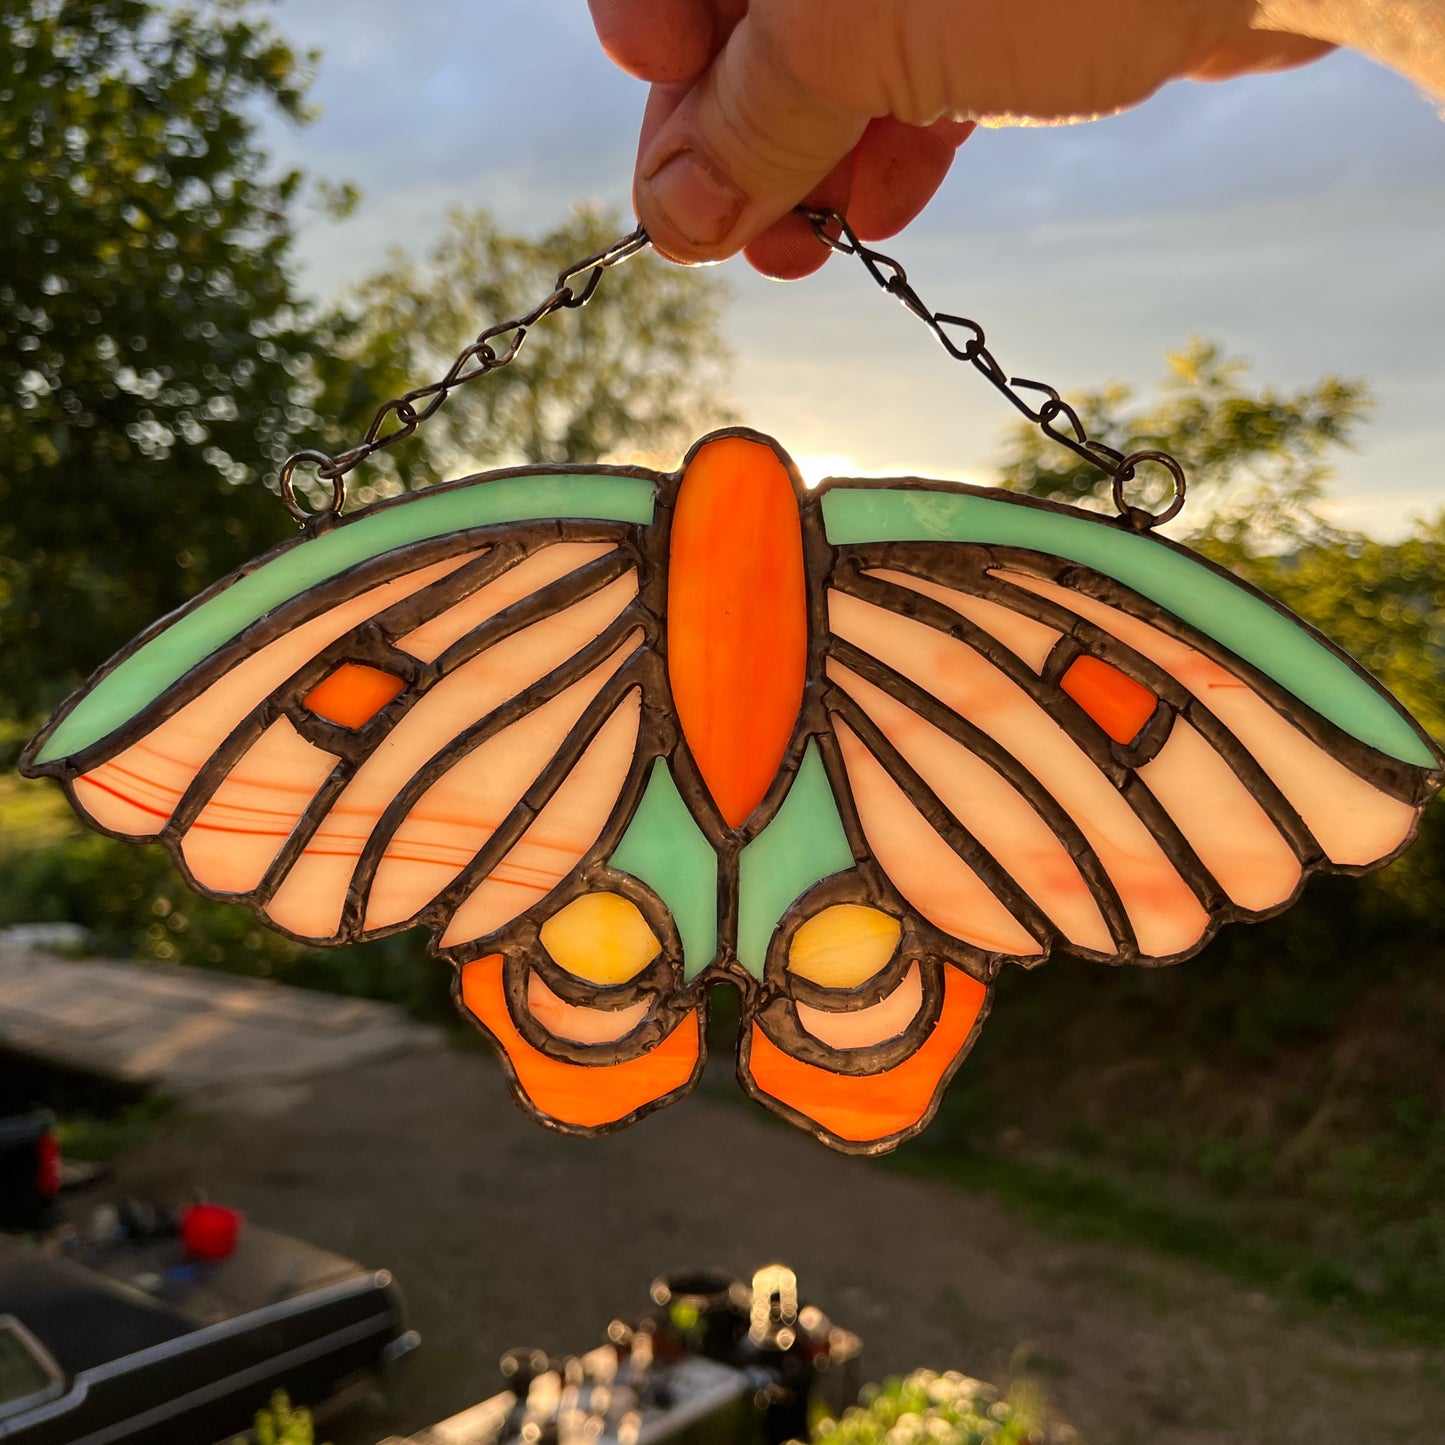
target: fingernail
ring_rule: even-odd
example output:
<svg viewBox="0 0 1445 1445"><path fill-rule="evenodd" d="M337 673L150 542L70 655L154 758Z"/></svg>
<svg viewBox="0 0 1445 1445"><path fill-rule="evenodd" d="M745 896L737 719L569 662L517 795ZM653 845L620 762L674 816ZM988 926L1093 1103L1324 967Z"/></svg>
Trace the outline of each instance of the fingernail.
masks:
<svg viewBox="0 0 1445 1445"><path fill-rule="evenodd" d="M722 242L737 224L746 200L732 182L692 150L685 149L676 153L643 180L656 208L677 233L694 245L711 246Z"/></svg>

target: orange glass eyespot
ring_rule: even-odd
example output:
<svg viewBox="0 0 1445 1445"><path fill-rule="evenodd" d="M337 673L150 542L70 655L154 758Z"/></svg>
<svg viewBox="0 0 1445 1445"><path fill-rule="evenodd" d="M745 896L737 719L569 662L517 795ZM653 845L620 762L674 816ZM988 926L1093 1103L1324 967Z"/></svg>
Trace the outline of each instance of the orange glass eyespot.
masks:
<svg viewBox="0 0 1445 1445"><path fill-rule="evenodd" d="M1131 744L1154 713L1158 700L1152 691L1102 659L1086 655L1075 659L1060 678L1060 686L1115 742Z"/></svg>
<svg viewBox="0 0 1445 1445"><path fill-rule="evenodd" d="M347 662L340 665L307 694L302 705L318 716L351 729L361 728L405 688L405 681L394 674L368 665Z"/></svg>

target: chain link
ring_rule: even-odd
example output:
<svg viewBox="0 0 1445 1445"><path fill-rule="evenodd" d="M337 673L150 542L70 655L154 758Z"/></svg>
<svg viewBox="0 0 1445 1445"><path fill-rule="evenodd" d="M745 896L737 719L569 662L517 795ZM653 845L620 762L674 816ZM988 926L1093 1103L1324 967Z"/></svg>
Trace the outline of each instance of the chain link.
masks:
<svg viewBox="0 0 1445 1445"><path fill-rule="evenodd" d="M1016 377L1010 378L988 348L982 326L967 317L932 311L913 288L901 263L864 243L838 211L799 207L818 240L833 251L857 257L877 284L925 324L952 358L970 364L1014 406L1049 437L1101 471L1111 482L1114 502L1123 522L1142 531L1173 519L1183 506L1186 490L1185 470L1169 453L1150 449L1126 455L1090 437L1076 410L1049 384ZM440 409L453 389L507 366L516 358L533 326L556 311L581 307L591 299L605 271L649 247L651 243L641 227L559 273L552 293L523 316L488 327L460 352L444 376L380 405L360 443L336 455L305 448L287 457L279 476L281 499L300 523L332 522L340 517L346 498L344 477L370 456L410 435ZM1157 515L1129 504L1124 490L1142 464L1161 465L1173 480L1173 500ZM330 484L332 497L324 512L309 513L296 495L295 472L300 466L315 466L317 478ZM1040 393L1045 399L1035 407L1022 392Z"/></svg>
<svg viewBox="0 0 1445 1445"><path fill-rule="evenodd" d="M440 409L454 389L514 362L533 326L556 311L581 307L591 299L605 271L650 246L646 232L641 227L558 274L552 292L524 315L486 328L459 353L444 377L389 400L378 408L360 443L336 455L305 448L286 458L279 475L280 496L292 515L303 524L338 520L346 499L344 479L348 473L377 452L409 436ZM300 466L315 466L317 478L330 484L332 497L324 512L310 513L296 494L295 473Z"/></svg>
<svg viewBox="0 0 1445 1445"><path fill-rule="evenodd" d="M1076 410L1049 384L1017 377L1010 378L988 348L982 327L970 318L930 310L909 281L904 267L895 259L865 244L842 215L832 209L798 208L820 242L839 254L856 256L879 287L898 301L928 327L952 358L970 364L1019 411L1051 438L1103 473L1111 481L1113 498L1121 519L1137 530L1147 530L1176 517L1184 503L1187 483L1183 467L1170 454L1152 449L1125 454L1089 436ZM1158 515L1129 504L1124 490L1142 464L1157 464L1167 471L1173 483L1173 498ZM1045 398L1037 407L1022 392L1037 392Z"/></svg>

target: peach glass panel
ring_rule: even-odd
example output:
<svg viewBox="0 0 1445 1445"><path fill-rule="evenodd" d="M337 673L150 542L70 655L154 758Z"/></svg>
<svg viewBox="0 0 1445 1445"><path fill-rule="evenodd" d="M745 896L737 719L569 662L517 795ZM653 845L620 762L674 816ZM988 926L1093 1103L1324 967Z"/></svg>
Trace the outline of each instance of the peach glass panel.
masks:
<svg viewBox="0 0 1445 1445"><path fill-rule="evenodd" d="M1405 841L1416 817L1414 808L1383 793L1307 737L1244 680L1198 650L1160 630L1113 607L1030 575L1001 570L997 576L1064 606L1102 627L1171 674L1219 718L1275 783L1335 864L1366 865L1391 853Z"/></svg>
<svg viewBox="0 0 1445 1445"><path fill-rule="evenodd" d="M904 1032L917 1016L922 1006L923 996L920 966L915 960L897 986L884 998L874 1005L853 1011L831 1011L815 1008L799 1002L795 1004L799 1022L805 1030L832 1048L842 1050L869 1047L897 1037Z"/></svg>
<svg viewBox="0 0 1445 1445"><path fill-rule="evenodd" d="M585 1045L611 1043L623 1037L642 1023L652 1006L650 999L643 999L632 1005L613 1010L570 1004L555 993L535 970L528 975L527 1008L553 1037Z"/></svg>
<svg viewBox="0 0 1445 1445"><path fill-rule="evenodd" d="M614 621L636 595L636 574L627 574L597 593L498 642L435 684L400 720L363 764L337 799L268 906L270 916L293 933L319 939L334 937L338 929L344 897L359 857L384 809L417 771L456 736L570 658Z"/></svg>
<svg viewBox="0 0 1445 1445"><path fill-rule="evenodd" d="M835 723L859 817L875 858L901 893L933 924L954 937L988 951L1036 958L1042 953L1038 943L916 809L878 761L850 729L841 723Z"/></svg>
<svg viewBox="0 0 1445 1445"><path fill-rule="evenodd" d="M788 970L824 988L855 989L881 971L892 959L903 932L898 918L874 908L857 904L840 904L826 907L799 926L789 942Z"/></svg>
<svg viewBox="0 0 1445 1445"><path fill-rule="evenodd" d="M930 628L841 593L831 592L830 614L835 631L885 662L987 733L1010 752L1054 797L1076 823L1110 875L1133 927L1142 954L1167 957L1194 946L1208 926L1208 915L1128 802L1072 739L1032 697L975 650Z"/></svg>
<svg viewBox="0 0 1445 1445"><path fill-rule="evenodd" d="M571 774L540 812L535 821L497 866L460 905L440 942L445 948L492 934L544 897L575 868L582 855L596 842L616 806L635 754L641 714L640 691L630 691L594 739Z"/></svg>
<svg viewBox="0 0 1445 1445"><path fill-rule="evenodd" d="M955 590L909 574L885 569L870 569L867 575L916 591L954 610L1004 644L1037 672L1042 672L1048 656L1062 634L1045 624L983 597Z"/></svg>
<svg viewBox="0 0 1445 1445"><path fill-rule="evenodd" d="M1182 717L1177 719L1165 746L1153 760L1139 769L1140 776L1172 817L1197 855L1236 904L1252 910L1264 910L1285 902L1298 885L1302 871L1297 856L1216 749Z"/></svg>
<svg viewBox="0 0 1445 1445"><path fill-rule="evenodd" d="M458 876L484 846L553 759L581 715L642 639L637 632L591 673L463 757L420 797L385 848L370 888L363 928L369 931L401 923L414 916Z"/></svg>
<svg viewBox="0 0 1445 1445"><path fill-rule="evenodd" d="M561 543L539 549L478 590L398 639L394 645L425 662L433 661L458 639L507 607L515 604L587 563L616 550L611 543Z"/></svg>
<svg viewBox="0 0 1445 1445"><path fill-rule="evenodd" d="M369 618L481 554L475 551L410 572L361 594L296 627L243 660L137 742L75 781L73 786L77 807L104 828L132 836L152 836L160 831L200 769L241 720L316 653Z"/></svg>
<svg viewBox="0 0 1445 1445"><path fill-rule="evenodd" d="M877 687L831 660L827 672L850 694L965 828L973 834L1013 879L1074 944L1102 953L1113 953L1115 944L1090 888L1065 845L1024 796L987 763Z"/></svg>
<svg viewBox="0 0 1445 1445"><path fill-rule="evenodd" d="M304 740L288 719L280 718L265 731L230 771L183 838L182 855L199 885L216 892L241 893L254 889L339 759Z"/></svg>

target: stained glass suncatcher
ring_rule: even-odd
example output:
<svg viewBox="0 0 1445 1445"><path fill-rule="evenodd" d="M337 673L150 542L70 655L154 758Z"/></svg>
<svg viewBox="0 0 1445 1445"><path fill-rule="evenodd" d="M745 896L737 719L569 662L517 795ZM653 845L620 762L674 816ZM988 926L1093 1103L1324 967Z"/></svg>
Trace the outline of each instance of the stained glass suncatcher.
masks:
<svg viewBox="0 0 1445 1445"><path fill-rule="evenodd" d="M279 548L145 633L72 698L26 753L25 772L59 778L85 820L113 836L164 842L199 891L247 903L274 928L308 943L342 943L424 924L455 973L456 1001L499 1045L518 1099L545 1123L576 1133L606 1131L680 1098L700 1075L708 984L727 979L743 996L737 1075L749 1094L842 1150L879 1153L922 1128L982 1023L999 969L1042 962L1056 947L1108 963L1166 964L1191 955L1226 921L1267 917L1291 904L1311 870L1363 871L1388 861L1410 842L1445 760L1398 703L1328 642L1257 592L1177 545L1092 513L953 483L835 480L810 491L771 439L737 429L704 438L675 475L634 468L531 468L479 476L378 505Z"/></svg>

